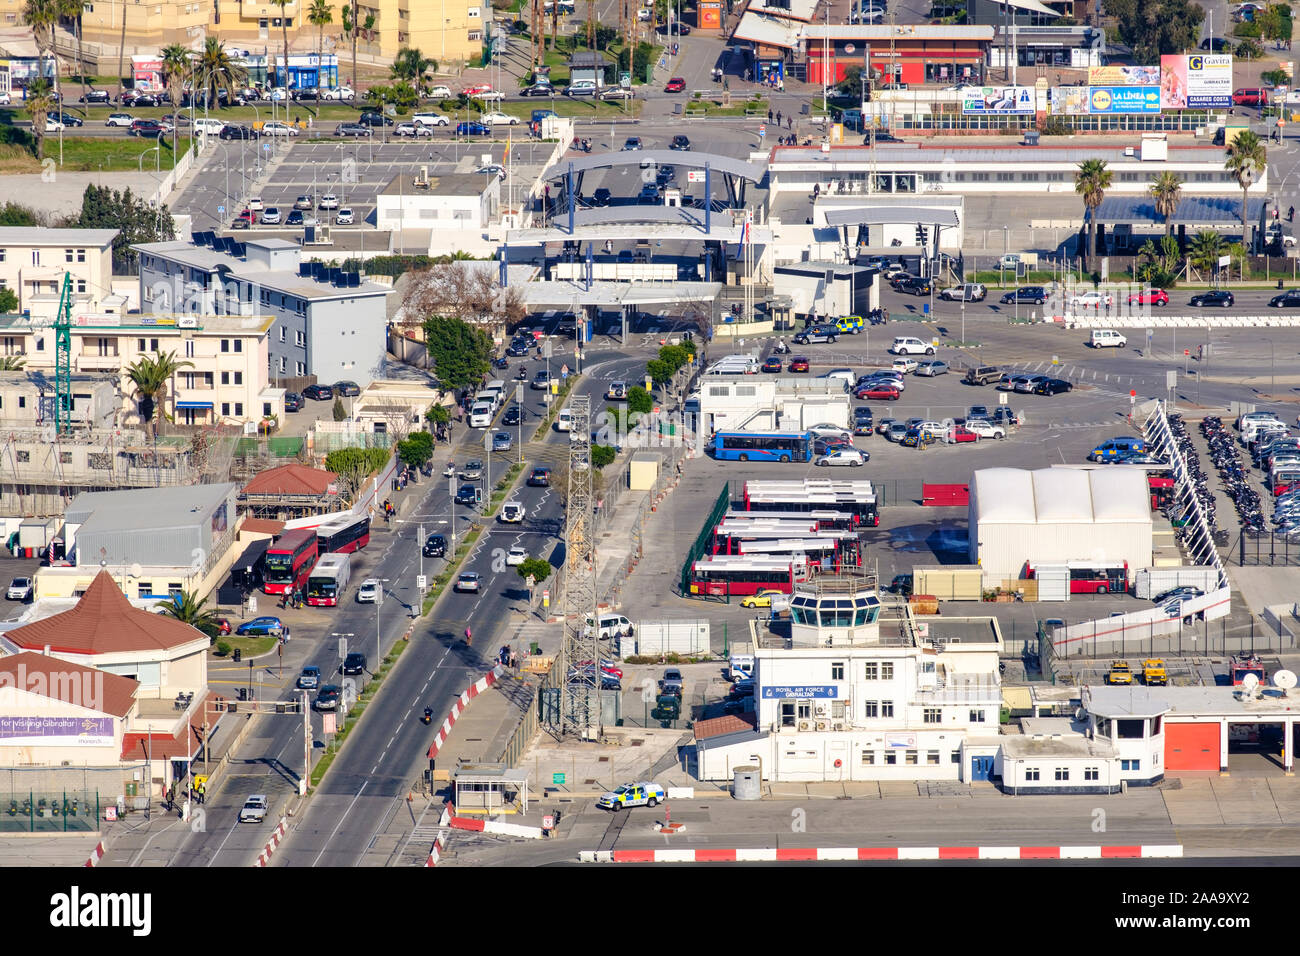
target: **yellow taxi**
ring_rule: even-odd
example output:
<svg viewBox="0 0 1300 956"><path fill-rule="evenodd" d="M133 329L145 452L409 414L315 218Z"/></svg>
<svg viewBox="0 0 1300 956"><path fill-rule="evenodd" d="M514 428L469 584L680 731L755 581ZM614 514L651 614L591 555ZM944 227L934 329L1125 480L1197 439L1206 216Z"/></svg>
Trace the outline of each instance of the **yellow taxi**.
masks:
<svg viewBox="0 0 1300 956"><path fill-rule="evenodd" d="M753 594L742 599L741 606L745 608L771 608L775 599L779 605L786 603L787 598L786 594L778 589L769 588L760 589Z"/></svg>

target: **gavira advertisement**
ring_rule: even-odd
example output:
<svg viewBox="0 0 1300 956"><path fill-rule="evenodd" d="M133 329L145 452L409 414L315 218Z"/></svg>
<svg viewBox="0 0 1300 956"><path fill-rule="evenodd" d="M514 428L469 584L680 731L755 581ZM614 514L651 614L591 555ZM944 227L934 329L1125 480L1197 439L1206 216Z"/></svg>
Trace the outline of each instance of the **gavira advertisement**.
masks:
<svg viewBox="0 0 1300 956"><path fill-rule="evenodd" d="M1017 86L1013 87L986 87L965 90L962 97L962 114L1033 114L1035 110L1034 92L1030 87Z"/></svg>
<svg viewBox="0 0 1300 956"><path fill-rule="evenodd" d="M1162 109L1184 109L1229 108L1232 104L1232 55L1165 55L1161 57L1160 105Z"/></svg>
<svg viewBox="0 0 1300 956"><path fill-rule="evenodd" d="M1160 86L1160 66L1129 66L1111 65L1090 67L1088 71L1088 87Z"/></svg>

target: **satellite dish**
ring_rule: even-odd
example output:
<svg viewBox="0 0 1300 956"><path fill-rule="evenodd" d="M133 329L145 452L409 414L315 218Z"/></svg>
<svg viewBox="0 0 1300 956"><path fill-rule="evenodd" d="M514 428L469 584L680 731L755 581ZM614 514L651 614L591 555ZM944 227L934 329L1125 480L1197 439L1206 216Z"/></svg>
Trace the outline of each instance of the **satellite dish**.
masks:
<svg viewBox="0 0 1300 956"><path fill-rule="evenodd" d="M142 572L142 566L138 563L133 563L130 568L130 575L137 578L141 576Z"/></svg>
<svg viewBox="0 0 1300 956"><path fill-rule="evenodd" d="M1087 711L1082 707L1077 707L1074 712L1074 717L1076 721L1081 722L1085 721L1087 718Z"/></svg>
<svg viewBox="0 0 1300 956"><path fill-rule="evenodd" d="M1286 696L1286 692L1297 685L1297 676L1295 672L1283 669L1274 673L1271 679L1275 687L1280 688L1283 692L1283 696Z"/></svg>
<svg viewBox="0 0 1300 956"><path fill-rule="evenodd" d="M1260 683L1259 678L1256 674L1251 673L1245 675L1242 679L1243 695L1248 698L1254 698L1257 686Z"/></svg>

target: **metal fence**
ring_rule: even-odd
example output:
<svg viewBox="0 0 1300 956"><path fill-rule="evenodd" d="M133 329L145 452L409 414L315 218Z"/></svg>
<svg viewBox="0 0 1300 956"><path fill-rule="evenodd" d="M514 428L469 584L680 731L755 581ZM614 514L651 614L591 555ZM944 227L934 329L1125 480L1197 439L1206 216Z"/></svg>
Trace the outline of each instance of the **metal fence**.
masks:
<svg viewBox="0 0 1300 956"><path fill-rule="evenodd" d="M725 482L709 514L706 518L697 537L688 550L681 569L680 582L680 592L683 596L689 593L689 580L691 568L694 562L706 552L712 539L714 529L731 507L732 495L730 484Z"/></svg>
<svg viewBox="0 0 1300 956"><path fill-rule="evenodd" d="M21 792L11 792L6 801L2 796L4 811L0 816L0 833L27 832L31 833L86 832L97 830L103 804L101 795L97 791L30 790Z"/></svg>
<svg viewBox="0 0 1300 956"><path fill-rule="evenodd" d="M1087 636L1050 646L1051 670L1059 670L1069 659L1078 658L1178 655L1228 655L1252 652L1294 652L1294 637L1289 630L1270 627L1252 615L1248 620L1235 623L1233 617L1223 617L1216 620L1185 623L1173 633L1151 635L1151 626L1141 624L1117 629L1111 621L1102 619L1091 622L1096 632L1091 639Z"/></svg>
<svg viewBox="0 0 1300 956"><path fill-rule="evenodd" d="M1238 566L1300 566L1300 537L1267 533L1252 534L1242 531L1233 550Z"/></svg>

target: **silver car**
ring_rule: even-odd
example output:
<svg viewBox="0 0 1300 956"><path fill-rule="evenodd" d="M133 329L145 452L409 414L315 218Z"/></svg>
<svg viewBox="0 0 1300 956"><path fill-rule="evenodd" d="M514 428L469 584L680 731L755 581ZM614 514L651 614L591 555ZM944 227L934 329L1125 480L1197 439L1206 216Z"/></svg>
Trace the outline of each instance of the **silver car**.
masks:
<svg viewBox="0 0 1300 956"><path fill-rule="evenodd" d="M483 472L483 462L478 459L473 459L466 462L465 466L460 470L459 477L464 480L471 481L481 479Z"/></svg>
<svg viewBox="0 0 1300 956"><path fill-rule="evenodd" d="M916 376L927 377L933 377L939 375L948 373L949 368L945 361L926 361L919 364L914 373Z"/></svg>

